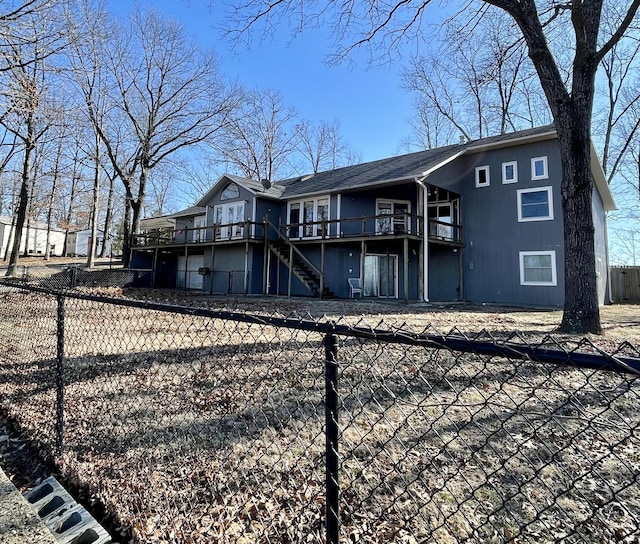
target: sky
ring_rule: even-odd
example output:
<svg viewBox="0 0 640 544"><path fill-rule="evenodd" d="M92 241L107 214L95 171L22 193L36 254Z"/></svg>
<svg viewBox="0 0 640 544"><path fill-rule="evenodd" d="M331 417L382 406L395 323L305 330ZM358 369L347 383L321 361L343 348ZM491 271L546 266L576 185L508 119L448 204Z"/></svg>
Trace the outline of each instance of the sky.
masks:
<svg viewBox="0 0 640 544"><path fill-rule="evenodd" d="M353 54L348 62L337 66L326 64L329 51L327 29L311 29L291 41L289 30L284 26L278 35L239 49L231 51L220 30L220 14L210 10L206 0L138 0L142 6L150 6L183 24L187 33L203 46L213 48L219 57L223 74L247 88L270 88L280 92L286 104L295 108L300 118L315 122L326 121L330 123L337 121L345 142L366 161L392 156L401 151L402 140L411 133L408 121L412 113L412 98L401 86L401 68L398 64L369 67L366 55ZM129 0L109 0L108 4L115 15L129 14L134 3Z"/></svg>

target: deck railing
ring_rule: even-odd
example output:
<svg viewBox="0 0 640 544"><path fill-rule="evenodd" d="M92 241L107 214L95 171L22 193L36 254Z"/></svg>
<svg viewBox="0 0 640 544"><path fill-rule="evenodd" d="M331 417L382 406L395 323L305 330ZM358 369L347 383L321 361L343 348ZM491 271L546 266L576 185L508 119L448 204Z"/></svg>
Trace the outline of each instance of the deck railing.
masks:
<svg viewBox="0 0 640 544"><path fill-rule="evenodd" d="M281 235L292 241L311 240L331 240L353 238L388 236L421 236L424 232L424 217L415 214L403 213L401 214L387 214L296 223L281 224L279 227ZM196 228L180 228L167 232L153 232L134 235L133 247L185 244L211 243L244 240L265 240L265 222L245 221L236 223L222 224ZM430 240L458 243L462 243L462 226L433 219L428 219L428 234Z"/></svg>

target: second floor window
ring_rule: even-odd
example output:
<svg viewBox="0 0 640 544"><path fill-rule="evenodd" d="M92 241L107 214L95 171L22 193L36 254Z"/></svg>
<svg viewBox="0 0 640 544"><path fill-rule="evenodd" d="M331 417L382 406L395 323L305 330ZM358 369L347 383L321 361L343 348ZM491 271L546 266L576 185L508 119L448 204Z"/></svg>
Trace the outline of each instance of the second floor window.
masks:
<svg viewBox="0 0 640 544"><path fill-rule="evenodd" d="M215 239L225 239L242 237L244 233L244 228L243 224L237 224L244 222L244 201L218 205L214 206L214 224L216 225L215 234Z"/></svg>
<svg viewBox="0 0 640 544"><path fill-rule="evenodd" d="M488 165L483 165L485 166L480 166L475 168L475 187L488 187L490 184L490 170Z"/></svg>
<svg viewBox="0 0 640 544"><path fill-rule="evenodd" d="M548 171L547 156L531 158L531 180L548 179Z"/></svg>
<svg viewBox="0 0 640 544"><path fill-rule="evenodd" d="M517 165L517 161L508 162L502 163L502 181L504 184L515 183L518 181Z"/></svg>
<svg viewBox="0 0 640 544"><path fill-rule="evenodd" d="M326 222L329 220L329 197L321 197L295 202L289 204L287 224L289 224L288 235L291 238L313 237L326 236L328 233L328 227Z"/></svg>
<svg viewBox="0 0 640 544"><path fill-rule="evenodd" d="M376 234L380 234L403 233L408 232L410 207L410 201L380 200L376 200Z"/></svg>
<svg viewBox="0 0 640 544"><path fill-rule="evenodd" d="M538 188L520 190L517 192L518 204L518 221L522 222L531 221L536 221L551 220L554 218L553 211L552 187L540 187Z"/></svg>

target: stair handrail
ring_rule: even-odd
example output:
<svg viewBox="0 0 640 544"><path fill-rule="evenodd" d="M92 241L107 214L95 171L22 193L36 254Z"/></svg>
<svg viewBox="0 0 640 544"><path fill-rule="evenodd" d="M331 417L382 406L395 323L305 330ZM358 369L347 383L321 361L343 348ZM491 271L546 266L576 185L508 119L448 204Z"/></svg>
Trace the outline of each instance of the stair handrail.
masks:
<svg viewBox="0 0 640 544"><path fill-rule="evenodd" d="M272 228L285 243L307 264L320 276L321 280L325 279L324 278L324 273L305 257L290 239L282 232L280 228L275 226L266 216L265 219L265 223ZM266 237L268 241L268 228L267 230ZM292 265L294 263L289 263Z"/></svg>

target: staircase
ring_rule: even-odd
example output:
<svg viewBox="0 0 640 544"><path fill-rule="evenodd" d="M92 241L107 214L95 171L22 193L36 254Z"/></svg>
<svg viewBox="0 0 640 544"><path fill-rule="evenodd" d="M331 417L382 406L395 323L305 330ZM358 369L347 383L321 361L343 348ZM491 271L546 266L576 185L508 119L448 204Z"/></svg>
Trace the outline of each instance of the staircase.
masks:
<svg viewBox="0 0 640 544"><path fill-rule="evenodd" d="M321 293L321 277L322 273L300 253L298 249L280 232L280 239L277 241L269 241L269 248L286 267L307 287L314 297L318 297L323 299L334 298L335 296L325 283L322 287Z"/></svg>

